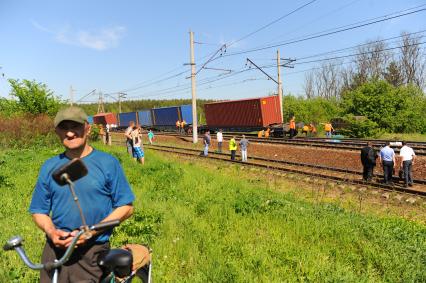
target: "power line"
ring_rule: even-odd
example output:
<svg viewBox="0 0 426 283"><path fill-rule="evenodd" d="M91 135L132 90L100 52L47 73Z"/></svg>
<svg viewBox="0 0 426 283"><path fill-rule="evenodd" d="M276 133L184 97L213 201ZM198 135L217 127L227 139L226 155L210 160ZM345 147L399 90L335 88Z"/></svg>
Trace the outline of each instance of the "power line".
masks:
<svg viewBox="0 0 426 283"><path fill-rule="evenodd" d="M261 31L274 24L291 15L302 9L307 6L317 1L318 0L313 0L309 2L308 2L284 15L261 27L258 29L238 39L229 44L228 47L229 47L235 44L236 43L241 41Z"/></svg>
<svg viewBox="0 0 426 283"><path fill-rule="evenodd" d="M384 49L371 51L363 52L352 54L345 55L332 57L331 58L327 58L315 60L306 61L302 62L297 62L293 64L297 65L306 64L320 62L326 61L333 60L341 59L351 57L363 55L376 53L380 53L386 51L388 51L401 48L403 47L407 47L421 45L426 43L426 41L423 42L406 45L399 46L387 48Z"/></svg>
<svg viewBox="0 0 426 283"><path fill-rule="evenodd" d="M335 28L333 29L338 29L330 32L325 32L315 33L318 35L308 35L307 37L294 40L290 41L267 46L263 47L256 48L243 51L231 53L229 53L221 57L227 57L244 54L274 48L278 47L292 44L306 41L343 32L371 25L401 17L417 13L422 12L426 10L426 8L422 8L414 11L404 13L390 17L387 15L380 17L384 19L370 21L366 23L344 28L342 28L346 26ZM425 7L426 5L420 5Z"/></svg>
<svg viewBox="0 0 426 283"><path fill-rule="evenodd" d="M374 41L370 41L362 44L358 44L353 46L334 50L316 54L297 58L297 60L309 59L310 58L322 56L330 54L339 53L343 51L354 49L364 46L376 43L383 42L399 38L401 38L408 35L413 35L422 33L426 32L426 30L422 30L420 31L414 32L401 35L388 38L384 39L379 39ZM396 40L395 42L392 43L396 43Z"/></svg>

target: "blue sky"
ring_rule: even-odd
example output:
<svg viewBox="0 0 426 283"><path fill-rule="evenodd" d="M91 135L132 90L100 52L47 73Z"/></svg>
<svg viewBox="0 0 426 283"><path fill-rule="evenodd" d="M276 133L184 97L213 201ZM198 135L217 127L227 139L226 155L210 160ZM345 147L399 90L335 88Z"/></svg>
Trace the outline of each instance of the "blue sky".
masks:
<svg viewBox="0 0 426 283"><path fill-rule="evenodd" d="M121 1L22 1L0 0L0 73L4 73L4 77L0 77L0 96L8 98L9 88L6 78L29 79L45 83L58 95L68 100L70 84L75 90L74 95L77 100L94 89L117 97L116 91L126 91L128 99L144 99L190 98L189 66L183 65L189 62L189 30L194 31L196 63L198 67L223 44L229 44L256 30L308 2L310 0L278 1L265 0L261 1ZM414 32L426 29L426 10L418 13L357 29L320 38L244 54L218 58L206 66L213 68L232 70L231 75L215 70L202 70L197 76L197 96L202 98L227 99L264 96L276 91L276 85L257 70L236 73L245 69L246 58L251 58L257 65L265 66L274 64L278 47L282 57L298 58L363 43L367 40L397 36L403 31ZM414 0L318 0L304 8L260 31L228 47L225 54L231 54L272 43L283 42L333 28L350 24L426 4L426 1ZM296 65L294 69L282 69L284 93L303 94L304 70L315 67L318 63ZM276 68L266 68L267 72L276 78ZM87 102L96 100L96 96L90 96L81 101ZM113 101L107 95L106 100Z"/></svg>

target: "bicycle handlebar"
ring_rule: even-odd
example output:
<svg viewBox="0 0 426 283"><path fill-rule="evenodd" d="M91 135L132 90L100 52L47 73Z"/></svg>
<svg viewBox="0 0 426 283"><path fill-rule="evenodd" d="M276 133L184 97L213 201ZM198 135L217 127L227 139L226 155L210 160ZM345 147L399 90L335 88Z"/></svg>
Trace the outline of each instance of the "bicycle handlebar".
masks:
<svg viewBox="0 0 426 283"><path fill-rule="evenodd" d="M62 266L66 262L67 262L74 250L77 242L82 235L87 231L82 227L74 238L70 245L66 250L64 254L60 259L53 262L49 262L42 264L35 264L30 260L26 254L22 244L23 241L21 237L17 236L13 237L4 245L3 249L6 251L14 249L18 254L24 263L30 268L36 270L46 269L48 271L56 268ZM88 227L88 231L97 231L106 230L114 227L120 224L120 220L112 220L110 221L102 222Z"/></svg>

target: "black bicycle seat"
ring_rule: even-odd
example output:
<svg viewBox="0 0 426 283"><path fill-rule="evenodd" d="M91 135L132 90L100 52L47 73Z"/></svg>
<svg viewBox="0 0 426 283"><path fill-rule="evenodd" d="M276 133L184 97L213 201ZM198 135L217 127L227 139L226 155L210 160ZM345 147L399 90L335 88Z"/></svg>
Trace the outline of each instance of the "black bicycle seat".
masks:
<svg viewBox="0 0 426 283"><path fill-rule="evenodd" d="M99 258L98 262L99 266L105 268L109 272L114 272L115 276L122 278L131 274L131 270L133 262L133 258L131 252L123 249L111 249L104 255Z"/></svg>

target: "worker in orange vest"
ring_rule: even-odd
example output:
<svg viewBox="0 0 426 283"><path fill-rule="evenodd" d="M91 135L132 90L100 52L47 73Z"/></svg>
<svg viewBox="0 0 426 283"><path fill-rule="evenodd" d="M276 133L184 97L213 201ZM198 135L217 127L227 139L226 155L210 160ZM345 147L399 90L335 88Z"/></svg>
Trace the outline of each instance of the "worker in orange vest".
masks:
<svg viewBox="0 0 426 283"><path fill-rule="evenodd" d="M268 127L264 134L265 138L269 138L271 129Z"/></svg>
<svg viewBox="0 0 426 283"><path fill-rule="evenodd" d="M176 130L178 134L180 131L180 126L181 124L179 120L177 120L176 123Z"/></svg>
<svg viewBox="0 0 426 283"><path fill-rule="evenodd" d="M185 133L185 129L186 121L184 120L183 119L180 125L181 127L181 133L184 134Z"/></svg>
<svg viewBox="0 0 426 283"><path fill-rule="evenodd" d="M334 128L333 128L331 123L330 122L326 122L328 123L325 123L324 128L326 133L326 137L329 138L331 138L332 132L333 130L334 132Z"/></svg>
<svg viewBox="0 0 426 283"><path fill-rule="evenodd" d="M296 129L295 116L293 116L290 120L289 124L290 128L290 138L294 138L292 137L296 136Z"/></svg>

